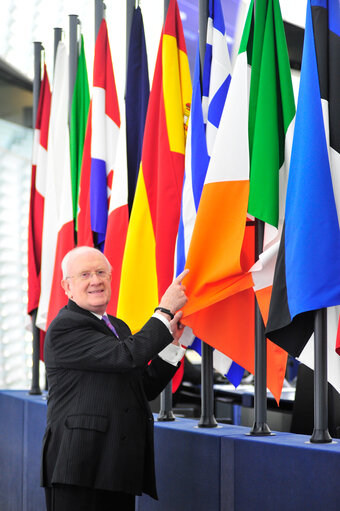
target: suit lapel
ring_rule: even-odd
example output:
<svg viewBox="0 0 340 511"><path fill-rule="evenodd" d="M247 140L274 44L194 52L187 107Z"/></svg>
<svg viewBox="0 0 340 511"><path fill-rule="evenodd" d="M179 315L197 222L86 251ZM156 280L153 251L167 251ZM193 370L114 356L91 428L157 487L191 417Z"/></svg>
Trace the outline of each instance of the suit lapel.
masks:
<svg viewBox="0 0 340 511"><path fill-rule="evenodd" d="M100 320L99 318L89 311L78 306L73 300L69 299L68 303L66 307L71 311L81 314L91 320L95 322L96 326L97 329L106 334L110 333L115 340L116 338L112 331L105 325L104 321Z"/></svg>
<svg viewBox="0 0 340 511"><path fill-rule="evenodd" d="M106 336L109 332L114 340L118 340L117 339L113 332L109 329L105 323L89 311L78 306L73 300L69 299L68 303L66 307L68 310L79 313L86 317L90 320L95 322L96 328L106 334ZM148 406L148 403L141 388L138 377L136 378L135 374L131 374L131 377L129 381L130 385L142 407ZM116 329L119 336L122 340L126 336L126 332L124 332L120 323L114 316L109 315L110 320ZM135 370L139 372L141 370L137 369Z"/></svg>

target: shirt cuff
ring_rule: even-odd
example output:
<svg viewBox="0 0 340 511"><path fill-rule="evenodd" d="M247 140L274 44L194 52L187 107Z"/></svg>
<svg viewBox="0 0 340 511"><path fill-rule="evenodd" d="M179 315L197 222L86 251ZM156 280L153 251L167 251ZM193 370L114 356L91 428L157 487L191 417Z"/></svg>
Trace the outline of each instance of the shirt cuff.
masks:
<svg viewBox="0 0 340 511"><path fill-rule="evenodd" d="M180 346L178 346L174 344L170 344L167 346L158 354L160 358L166 362L171 364L172 365L177 366L178 362L182 359L184 355L186 350Z"/></svg>

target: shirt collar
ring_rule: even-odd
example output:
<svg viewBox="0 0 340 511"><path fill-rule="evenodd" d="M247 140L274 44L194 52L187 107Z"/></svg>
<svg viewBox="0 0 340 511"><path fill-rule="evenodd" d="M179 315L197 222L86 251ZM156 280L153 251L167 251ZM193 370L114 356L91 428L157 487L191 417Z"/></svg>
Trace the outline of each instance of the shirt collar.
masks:
<svg viewBox="0 0 340 511"><path fill-rule="evenodd" d="M92 311L90 311L91 313L92 314L98 318L98 319L102 320L103 316L107 316L106 312L102 315L96 313Z"/></svg>

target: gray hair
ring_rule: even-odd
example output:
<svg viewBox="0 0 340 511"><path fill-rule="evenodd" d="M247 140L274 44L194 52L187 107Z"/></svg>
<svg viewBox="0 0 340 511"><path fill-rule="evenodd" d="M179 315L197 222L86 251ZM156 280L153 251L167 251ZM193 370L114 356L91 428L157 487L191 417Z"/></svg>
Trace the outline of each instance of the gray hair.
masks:
<svg viewBox="0 0 340 511"><path fill-rule="evenodd" d="M87 246L79 246L69 251L64 257L61 263L62 272L63 276L63 279L65 279L69 276L67 270L70 259L78 254L80 255L80 254L93 251L97 252L103 256L107 263L111 271L112 267L105 255L98 249L93 247Z"/></svg>

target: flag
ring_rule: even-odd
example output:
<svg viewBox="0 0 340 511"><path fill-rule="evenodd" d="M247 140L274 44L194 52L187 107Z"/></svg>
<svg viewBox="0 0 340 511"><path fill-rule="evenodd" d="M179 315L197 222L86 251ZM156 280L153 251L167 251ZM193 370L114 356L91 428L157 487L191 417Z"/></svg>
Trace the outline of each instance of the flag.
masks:
<svg viewBox="0 0 340 511"><path fill-rule="evenodd" d="M91 225L90 193L91 160L91 149L92 127L92 102L90 102L87 121L81 166L79 185L78 202L77 231L77 246L94 246L93 235Z"/></svg>
<svg viewBox="0 0 340 511"><path fill-rule="evenodd" d="M253 289L254 227L247 224L247 213L269 223L277 231L279 214L279 173L284 161L285 135L293 120L295 111L287 48L278 0L258 0L256 4L256 14L254 23L254 2L251 2L232 79L219 126L202 193L186 265L191 270L184 281L190 298L184 309L183 323L190 325L194 333L219 350L250 372L254 373L254 293ZM267 346L267 384L278 402L280 396L285 373L287 353L268 341ZM270 193L275 195L277 211L270 216L268 207L263 207L260 201L272 201ZM264 148L263 163L267 173L260 176L259 169L260 155ZM266 194L262 196L258 183L260 179Z"/></svg>
<svg viewBox="0 0 340 511"><path fill-rule="evenodd" d="M203 99L201 91L201 77L199 51L199 44L197 50L194 77L192 103L189 121L186 150L185 173L182 197L181 215L176 250L176 271L178 275L184 268L196 215L209 162L212 152L231 78L231 67L226 37L226 33L220 0L210 0L207 27L206 47L202 81ZM233 384L237 387L245 371L216 349L213 354L214 368L228 377ZM187 327L184 332L182 338L182 344L190 345L193 339L192 330ZM201 343L199 339L195 339L191 347L201 354Z"/></svg>
<svg viewBox="0 0 340 511"><path fill-rule="evenodd" d="M81 34L81 46L79 55L71 108L70 127L70 151L71 173L72 190L73 212L74 221L76 222L78 211L78 205L79 185L84 145L90 98L89 95L89 88L83 36Z"/></svg>
<svg viewBox="0 0 340 511"><path fill-rule="evenodd" d="M48 134L51 100L51 94L49 80L45 63L43 79L41 83L34 135L32 161L31 187L29 217L28 240L28 301L27 310L30 315L39 305L40 289L41 254L43 223L44 204L46 189L46 166Z"/></svg>
<svg viewBox="0 0 340 511"><path fill-rule="evenodd" d="M66 304L66 297L61 287L61 259L68 251L74 247L74 232L70 168L70 152L68 118L68 59L65 46L62 42L59 42L57 51L53 84L48 142L46 189L43 226L41 274L41 290L36 325L45 332L50 322L61 307Z"/></svg>
<svg viewBox="0 0 340 511"><path fill-rule="evenodd" d="M139 5L134 11L132 19L128 56L125 103L126 105L126 134L128 177L128 197L129 211L131 212L135 191L141 158L144 129L149 96L149 82L147 56L144 31L143 20Z"/></svg>
<svg viewBox="0 0 340 511"><path fill-rule="evenodd" d="M106 22L103 18L96 40L93 73L93 90L91 114L91 127L92 131L91 142L91 167L89 196L90 202L91 230L96 233L98 247L103 250L107 225L108 209L115 163L117 146L120 124L120 115L109 42Z"/></svg>
<svg viewBox="0 0 340 511"><path fill-rule="evenodd" d="M121 272L125 243L129 220L128 201L128 183L126 153L126 141L125 137L120 137L112 183L112 188L109 209L105 243L104 254L110 262L112 267L111 292L111 298L107 308L107 312L113 315L117 315L117 306L120 284ZM121 126L122 132L124 136L125 125L124 116L124 104L123 106L122 117L123 121Z"/></svg>
<svg viewBox="0 0 340 511"><path fill-rule="evenodd" d="M335 346L335 340L337 337L337 332L339 320L340 306L327 307L327 378L329 383L340 393L340 359L334 348ZM299 356L298 355L297 360L314 370L314 333L312 335Z"/></svg>
<svg viewBox="0 0 340 511"><path fill-rule="evenodd" d="M142 158L129 225L123 261L121 283L118 304L118 316L127 321L133 331L140 329L158 304L161 297L173 279L174 269L174 252L180 214L181 194L183 182L186 133L191 99L191 87L190 74L182 25L176 0L170 0L166 19L161 37L147 113L142 152Z"/></svg>
<svg viewBox="0 0 340 511"><path fill-rule="evenodd" d="M122 135L126 134L126 138L121 136L117 150L116 169L113 178L105 245L104 253L111 263L113 268L113 277L111 281L111 299L108 305L108 312L113 315L117 315L117 306L119 293L122 263L128 226L129 216L134 196L140 162L145 120L149 95L149 85L146 50L142 16L140 6L134 10L132 21L129 50L126 88L125 111L122 116L123 121L121 127ZM126 125L123 125L126 118Z"/></svg>
<svg viewBox="0 0 340 511"><path fill-rule="evenodd" d="M309 0L307 6L306 24L298 102L287 193L285 222L276 269L267 327L268 336L294 356L300 355L314 329L314 310L340 305L340 241L339 218L340 196L340 132L338 126L340 110L340 79L339 75L340 43L340 9L337 0ZM337 331L333 326L333 350Z"/></svg>

